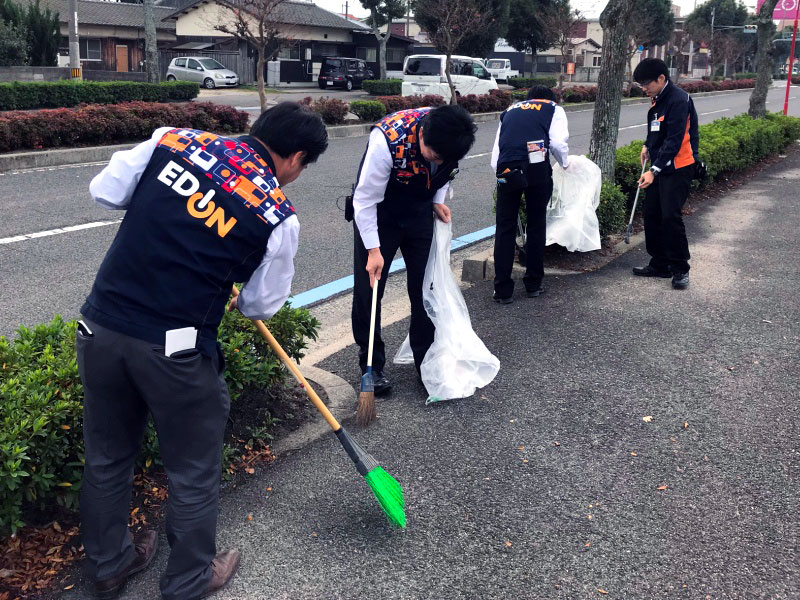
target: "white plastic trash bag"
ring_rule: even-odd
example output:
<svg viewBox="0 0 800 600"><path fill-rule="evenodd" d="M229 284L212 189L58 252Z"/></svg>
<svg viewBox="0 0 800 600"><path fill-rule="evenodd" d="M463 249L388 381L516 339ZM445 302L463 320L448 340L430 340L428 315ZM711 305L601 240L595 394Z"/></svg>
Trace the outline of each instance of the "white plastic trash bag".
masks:
<svg viewBox="0 0 800 600"><path fill-rule="evenodd" d="M598 218L595 211L599 205L602 180L600 167L584 156L574 156L570 155L568 169L563 169L557 162L553 167L553 193L547 209L546 224L546 245L555 244L563 246L568 250L584 252L601 249Z"/></svg>
<svg viewBox="0 0 800 600"><path fill-rule="evenodd" d="M436 328L434 342L427 352L421 365L421 376L429 396L426 403L471 396L476 390L489 384L499 371L500 362L486 347L472 329L469 314L463 297L450 269L450 251L452 235L451 224L436 219L433 240L426 268L423 284L423 301L428 315ZM397 364L413 363L413 357L407 336L393 361Z"/></svg>

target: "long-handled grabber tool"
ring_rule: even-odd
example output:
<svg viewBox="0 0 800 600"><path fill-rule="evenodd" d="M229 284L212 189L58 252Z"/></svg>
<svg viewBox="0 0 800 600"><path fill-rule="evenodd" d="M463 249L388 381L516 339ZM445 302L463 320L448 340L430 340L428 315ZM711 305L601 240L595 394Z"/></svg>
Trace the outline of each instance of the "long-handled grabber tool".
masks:
<svg viewBox="0 0 800 600"><path fill-rule="evenodd" d="M629 222L627 226L624 241L626 244L630 244L630 238L632 231L632 224L634 217L638 199L641 188L639 188L637 182L637 188ZM642 171L640 175L640 180L643 175L646 169L646 162L642 166Z"/></svg>
<svg viewBox="0 0 800 600"><path fill-rule="evenodd" d="M307 393L308 397L330 426L345 450L355 464L358 471L365 479L390 522L401 527L406 527L406 517L404 511L404 500L402 488L398 482L378 464L374 457L364 451L343 427L339 423L306 380L298 368L272 335L262 321L253 319L253 323L275 353L292 372L297 380ZM238 296L239 290L234 286L233 295Z"/></svg>
<svg viewBox="0 0 800 600"><path fill-rule="evenodd" d="M356 422L361 426L366 426L375 420L376 416L374 385L372 366L377 301L379 280L375 279L373 285L369 337L366 371L362 376L356 417Z"/></svg>

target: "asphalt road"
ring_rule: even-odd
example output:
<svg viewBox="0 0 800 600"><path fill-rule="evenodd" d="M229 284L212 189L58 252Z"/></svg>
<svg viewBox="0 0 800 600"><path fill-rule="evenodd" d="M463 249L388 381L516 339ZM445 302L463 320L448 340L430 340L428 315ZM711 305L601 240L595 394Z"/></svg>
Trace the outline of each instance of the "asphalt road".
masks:
<svg viewBox="0 0 800 600"><path fill-rule="evenodd" d="M106 210L94 204L88 194L88 183L104 167L100 164L24 171L13 174L0 174L0 202L4 211L0 223L0 239L89 223L104 222L110 225L10 243L0 244L0 284L5 291L0 302L0 335L10 335L20 323L30 325L49 320L54 313L75 318L91 285L95 273L117 229L114 221L122 217L121 213ZM344 221L340 207L353 182L367 137L331 140L328 151L296 182L286 187L287 194L296 206L301 223L301 235L293 292L299 293L352 273L352 227ZM474 148L463 162L454 186L455 195L451 205L454 217L454 236L460 236L494 224L491 202L494 181L488 161L497 125L493 122L480 124ZM729 95L697 98L696 103L701 123L747 111L749 91ZM644 137L646 105L623 106L620 122L619 143L624 144ZM571 154L586 153L589 145L592 110L569 113ZM774 88L769 95L770 109L782 109L783 91ZM800 115L800 100L794 99L791 114Z"/></svg>
<svg viewBox="0 0 800 600"><path fill-rule="evenodd" d="M547 294L501 307L490 300L491 282L481 282L464 292L475 330L502 364L496 380L472 398L427 406L410 367L389 368L396 386L391 398L379 401L380 421L353 434L404 486L409 528L393 531L335 439L330 435L258 471L250 481L222 498L218 546L242 549L242 565L230 588L217 596L220 600L313 599L541 599L694 600L797 599L800 595L797 494L799 469L798 378L800 255L800 204L793 201L800 172L800 153L795 152L744 186L703 207L686 222L692 255L691 288L680 292L671 290L669 280L634 278L629 269L647 261L641 246L596 273L546 279ZM157 599L157 581L167 559L164 545L153 567L130 582L122 600ZM352 345L319 365L355 382L359 371ZM391 352L398 346L409 324L406 318L384 332ZM88 598L80 585L64 598Z"/></svg>

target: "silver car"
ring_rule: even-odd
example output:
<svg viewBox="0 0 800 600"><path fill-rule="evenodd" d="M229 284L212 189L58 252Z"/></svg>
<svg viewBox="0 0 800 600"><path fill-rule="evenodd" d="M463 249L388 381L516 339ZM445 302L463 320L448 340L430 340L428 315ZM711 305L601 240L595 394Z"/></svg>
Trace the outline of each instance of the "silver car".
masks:
<svg viewBox="0 0 800 600"><path fill-rule="evenodd" d="M167 81L181 80L196 82L209 89L217 87L233 87L239 84L238 74L226 68L220 62L208 57L179 57L172 60L167 70Z"/></svg>

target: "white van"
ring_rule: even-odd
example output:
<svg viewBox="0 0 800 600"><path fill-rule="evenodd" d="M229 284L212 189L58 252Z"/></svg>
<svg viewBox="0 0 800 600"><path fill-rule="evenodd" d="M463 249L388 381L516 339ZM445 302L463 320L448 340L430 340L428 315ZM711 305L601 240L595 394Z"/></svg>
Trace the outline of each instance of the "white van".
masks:
<svg viewBox="0 0 800 600"><path fill-rule="evenodd" d="M433 94L443 96L448 103L451 96L445 73L446 55L414 55L405 57L401 90L402 96ZM451 75L457 95L486 94L491 90L498 89L496 82L480 59L463 56L451 56L452 64Z"/></svg>

